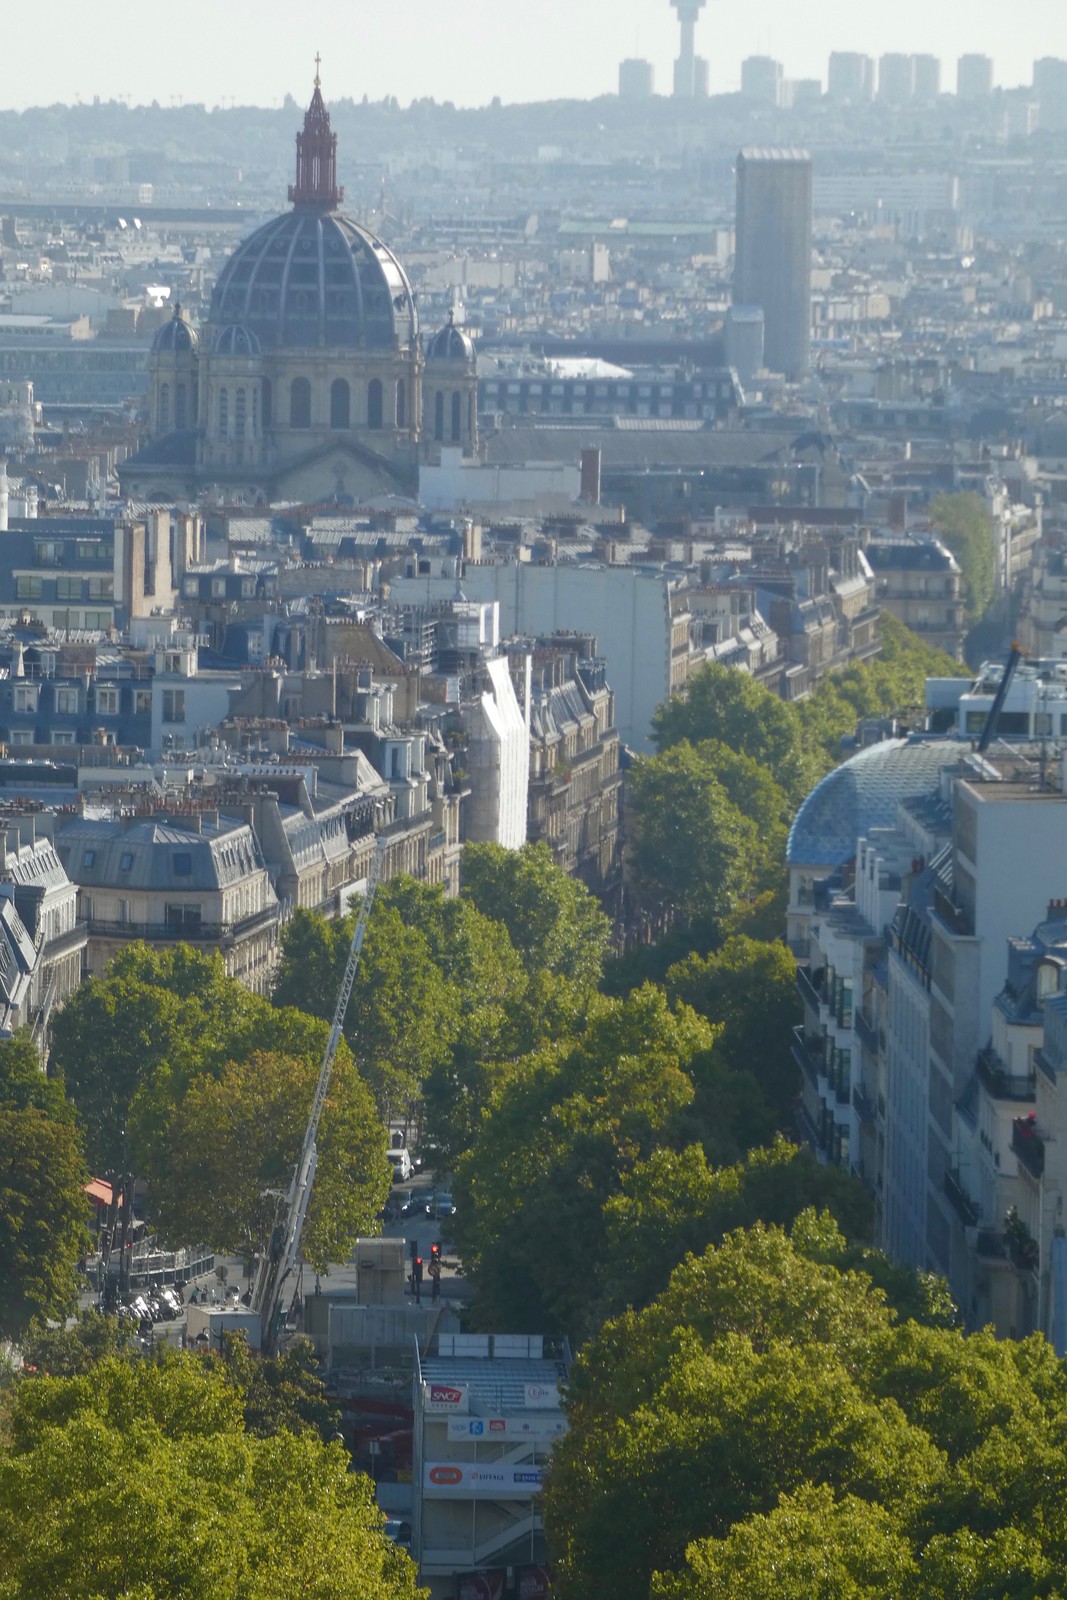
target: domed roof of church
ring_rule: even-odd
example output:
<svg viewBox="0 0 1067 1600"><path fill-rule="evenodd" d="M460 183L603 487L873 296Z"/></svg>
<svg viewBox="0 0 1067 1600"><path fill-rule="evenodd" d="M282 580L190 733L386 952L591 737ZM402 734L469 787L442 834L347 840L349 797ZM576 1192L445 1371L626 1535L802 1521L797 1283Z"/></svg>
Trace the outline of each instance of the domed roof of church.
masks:
<svg viewBox="0 0 1067 1600"><path fill-rule="evenodd" d="M199 338L197 332L185 319L182 313L180 302L175 302L173 316L160 326L153 338L152 349L154 353L183 354L195 353L199 345Z"/></svg>
<svg viewBox="0 0 1067 1600"><path fill-rule="evenodd" d="M258 357L261 353L261 344L256 334L250 329L239 323L225 325L216 335L213 346L214 354L248 359Z"/></svg>
<svg viewBox="0 0 1067 1600"><path fill-rule="evenodd" d="M470 362L475 359L474 345L469 336L455 323L454 314L450 312L448 323L431 338L426 349L426 361L461 361Z"/></svg>
<svg viewBox="0 0 1067 1600"><path fill-rule="evenodd" d="M240 244L217 278L209 318L216 328L238 323L258 338L263 349L332 347L381 349L410 345L418 336L418 319L409 281L397 258L378 238L337 210L344 193L336 182L336 143L316 78L314 94L297 141L297 180L288 193L295 209L266 223Z"/></svg>

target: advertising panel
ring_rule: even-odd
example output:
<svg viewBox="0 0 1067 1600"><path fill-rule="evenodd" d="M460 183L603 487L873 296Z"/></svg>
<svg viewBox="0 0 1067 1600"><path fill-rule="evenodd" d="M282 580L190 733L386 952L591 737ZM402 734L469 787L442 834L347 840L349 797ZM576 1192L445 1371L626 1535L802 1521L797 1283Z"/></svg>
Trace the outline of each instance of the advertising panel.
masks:
<svg viewBox="0 0 1067 1600"><path fill-rule="evenodd" d="M546 1567L535 1565L521 1565L516 1568L516 1584L517 1600L547 1600L551 1587L550 1575Z"/></svg>
<svg viewBox="0 0 1067 1600"><path fill-rule="evenodd" d="M438 1463L430 1462L423 1466L423 1493L428 1498L444 1498L527 1499L541 1492L544 1467L528 1463L496 1462L489 1463L457 1462Z"/></svg>
<svg viewBox="0 0 1067 1600"><path fill-rule="evenodd" d="M502 1600L506 1577L506 1572L504 1568L457 1575L457 1600Z"/></svg>
<svg viewBox="0 0 1067 1600"><path fill-rule="evenodd" d="M447 1436L450 1441L490 1438L510 1440L518 1439L551 1440L566 1432L566 1422L562 1415L550 1416L504 1417L448 1417Z"/></svg>
<svg viewBox="0 0 1067 1600"><path fill-rule="evenodd" d="M558 1409L560 1405L560 1397L558 1385L549 1383L529 1383L524 1385L524 1402L526 1407L532 1409Z"/></svg>
<svg viewBox="0 0 1067 1600"><path fill-rule="evenodd" d="M431 1383L424 1384L424 1412L431 1414L464 1413L468 1410L469 1396L467 1386L460 1384Z"/></svg>

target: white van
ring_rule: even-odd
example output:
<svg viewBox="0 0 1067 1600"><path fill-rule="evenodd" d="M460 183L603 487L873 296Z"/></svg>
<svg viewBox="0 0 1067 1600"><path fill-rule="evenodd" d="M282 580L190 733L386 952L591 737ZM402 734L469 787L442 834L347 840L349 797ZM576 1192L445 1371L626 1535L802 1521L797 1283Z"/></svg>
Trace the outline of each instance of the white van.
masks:
<svg viewBox="0 0 1067 1600"><path fill-rule="evenodd" d="M393 1182L397 1183L405 1181L410 1178L413 1170L409 1154L406 1148L388 1150L387 1155L393 1170Z"/></svg>

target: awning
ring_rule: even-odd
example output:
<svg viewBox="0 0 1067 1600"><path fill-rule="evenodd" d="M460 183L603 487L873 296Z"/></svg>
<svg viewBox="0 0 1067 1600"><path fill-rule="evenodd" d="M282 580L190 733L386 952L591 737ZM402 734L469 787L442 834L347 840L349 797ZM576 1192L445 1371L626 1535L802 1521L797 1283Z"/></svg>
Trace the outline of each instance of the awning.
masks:
<svg viewBox="0 0 1067 1600"><path fill-rule="evenodd" d="M113 1202L113 1193L111 1185L104 1181L94 1178L84 1186L86 1193L92 1198L109 1207Z"/></svg>

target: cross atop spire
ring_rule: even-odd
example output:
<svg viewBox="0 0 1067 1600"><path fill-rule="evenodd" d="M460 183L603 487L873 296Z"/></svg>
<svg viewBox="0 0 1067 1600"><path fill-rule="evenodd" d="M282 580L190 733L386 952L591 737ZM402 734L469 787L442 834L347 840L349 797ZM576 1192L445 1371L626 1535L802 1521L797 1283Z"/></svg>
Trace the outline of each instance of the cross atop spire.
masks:
<svg viewBox="0 0 1067 1600"><path fill-rule="evenodd" d="M334 210L343 198L343 190L337 185L336 170L337 136L331 131L330 118L321 96L320 79L321 57L317 54L315 60L316 70L313 95L305 116L303 130L297 134L297 162L296 183L289 188L289 200L299 207L309 209Z"/></svg>

